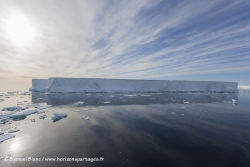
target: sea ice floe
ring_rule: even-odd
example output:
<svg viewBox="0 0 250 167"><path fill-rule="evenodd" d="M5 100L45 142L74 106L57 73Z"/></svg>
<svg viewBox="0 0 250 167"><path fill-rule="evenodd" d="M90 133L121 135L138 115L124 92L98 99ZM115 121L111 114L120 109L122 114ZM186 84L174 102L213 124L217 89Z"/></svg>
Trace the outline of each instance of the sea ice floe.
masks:
<svg viewBox="0 0 250 167"><path fill-rule="evenodd" d="M0 124L4 124L5 123L9 120L9 116L7 115L0 115Z"/></svg>
<svg viewBox="0 0 250 167"><path fill-rule="evenodd" d="M107 104L112 102L109 101L106 101L104 102L103 103Z"/></svg>
<svg viewBox="0 0 250 167"><path fill-rule="evenodd" d="M28 92L24 92L19 95L30 95L30 93Z"/></svg>
<svg viewBox="0 0 250 167"><path fill-rule="evenodd" d="M1 115L0 116L0 124L4 124L10 120L11 119L23 119L27 117L29 115L33 114L37 112L37 110L30 110L26 111L9 111L9 113L5 113Z"/></svg>
<svg viewBox="0 0 250 167"><path fill-rule="evenodd" d="M8 131L8 133L12 133L17 132L21 129L12 129Z"/></svg>
<svg viewBox="0 0 250 167"><path fill-rule="evenodd" d="M22 107L20 106L14 106L10 107L6 107L2 108L2 111L11 111L22 110Z"/></svg>
<svg viewBox="0 0 250 167"><path fill-rule="evenodd" d="M46 105L42 106L38 105L34 107L38 109L44 109L49 108L53 105Z"/></svg>
<svg viewBox="0 0 250 167"><path fill-rule="evenodd" d="M232 98L232 103L237 104L237 100L233 99Z"/></svg>
<svg viewBox="0 0 250 167"><path fill-rule="evenodd" d="M54 113L54 116L50 118L54 121L56 121L61 119L67 117L67 114L61 113Z"/></svg>
<svg viewBox="0 0 250 167"><path fill-rule="evenodd" d="M27 110L29 111L19 112L18 112L9 116L12 118L26 116L36 113L37 113L37 110Z"/></svg>
<svg viewBox="0 0 250 167"><path fill-rule="evenodd" d="M90 120L88 119L90 118L85 115L84 114L81 118L81 119Z"/></svg>
<svg viewBox="0 0 250 167"><path fill-rule="evenodd" d="M75 103L77 104L75 105L80 106L85 104L85 102L81 101L79 101Z"/></svg>
<svg viewBox="0 0 250 167"><path fill-rule="evenodd" d="M39 111L35 114L41 114L46 112L43 110Z"/></svg>
<svg viewBox="0 0 250 167"><path fill-rule="evenodd" d="M140 94L140 96L152 96L150 95L144 94Z"/></svg>
<svg viewBox="0 0 250 167"><path fill-rule="evenodd" d="M4 135L0 135L0 142L2 142L11 138L15 137L15 135L13 134L6 134Z"/></svg>
<svg viewBox="0 0 250 167"><path fill-rule="evenodd" d="M48 116L44 115L42 115L38 117L40 118L38 119L44 119Z"/></svg>
<svg viewBox="0 0 250 167"><path fill-rule="evenodd" d="M186 101L182 102L185 104L189 104L189 102L184 102Z"/></svg>
<svg viewBox="0 0 250 167"><path fill-rule="evenodd" d="M31 122L36 122L36 120L34 119L30 119Z"/></svg>

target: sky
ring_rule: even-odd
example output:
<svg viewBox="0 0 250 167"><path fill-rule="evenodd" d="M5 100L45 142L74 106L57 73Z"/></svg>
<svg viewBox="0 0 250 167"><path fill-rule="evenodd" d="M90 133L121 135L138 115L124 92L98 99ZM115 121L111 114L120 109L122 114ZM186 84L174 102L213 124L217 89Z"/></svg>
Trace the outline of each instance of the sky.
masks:
<svg viewBox="0 0 250 167"><path fill-rule="evenodd" d="M241 85L250 86L250 0L244 0L135 0L76 0L72 1L66 0L7 0L0 0L0 91L26 90L31 86L31 78L66 77L110 78L133 79L174 80L217 81L230 81L237 82Z"/></svg>

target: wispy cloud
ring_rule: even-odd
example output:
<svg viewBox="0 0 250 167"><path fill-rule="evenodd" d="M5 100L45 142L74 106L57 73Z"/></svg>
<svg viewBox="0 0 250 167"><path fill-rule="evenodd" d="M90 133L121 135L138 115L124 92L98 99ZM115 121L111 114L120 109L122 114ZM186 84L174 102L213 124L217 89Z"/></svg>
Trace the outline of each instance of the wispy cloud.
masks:
<svg viewBox="0 0 250 167"><path fill-rule="evenodd" d="M184 1L138 0L121 0L117 1L111 0L97 0L59 1L55 0L51 1L2 1L0 3L0 64L0 77L11 77L34 76L38 78L53 76L72 77L91 77L124 78L162 79L172 76L191 74L205 74L240 71L250 71L250 30L250 2L246 0L230 1L226 0L208 1L200 1L196 0ZM36 35L33 41L22 46L17 46L8 40L4 28L5 23L11 13L18 13L28 18L36 31Z"/></svg>

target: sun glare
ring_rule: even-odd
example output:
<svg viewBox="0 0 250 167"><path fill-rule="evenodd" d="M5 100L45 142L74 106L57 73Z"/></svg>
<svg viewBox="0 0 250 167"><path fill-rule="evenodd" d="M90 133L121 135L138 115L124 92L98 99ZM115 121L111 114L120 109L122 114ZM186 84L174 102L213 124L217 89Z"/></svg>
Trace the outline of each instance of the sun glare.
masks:
<svg viewBox="0 0 250 167"><path fill-rule="evenodd" d="M24 17L20 15L16 15L11 17L7 20L6 27L6 31L9 39L13 40L15 43L20 44L24 44L33 39L35 34L35 30L34 29L28 20Z"/></svg>
<svg viewBox="0 0 250 167"><path fill-rule="evenodd" d="M16 142L11 145L11 149L12 151L16 151L19 147L20 146L19 142Z"/></svg>

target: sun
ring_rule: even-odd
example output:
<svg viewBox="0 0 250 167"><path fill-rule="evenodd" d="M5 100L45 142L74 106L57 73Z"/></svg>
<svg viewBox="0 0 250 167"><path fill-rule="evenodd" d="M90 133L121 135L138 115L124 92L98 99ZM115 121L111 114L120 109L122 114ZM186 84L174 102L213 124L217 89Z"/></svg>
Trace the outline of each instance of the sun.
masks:
<svg viewBox="0 0 250 167"><path fill-rule="evenodd" d="M14 42L18 44L24 44L30 41L34 38L35 34L35 30L33 26L30 23L28 19L21 15L14 15L8 19L6 23L6 29L7 37L13 41Z"/></svg>

